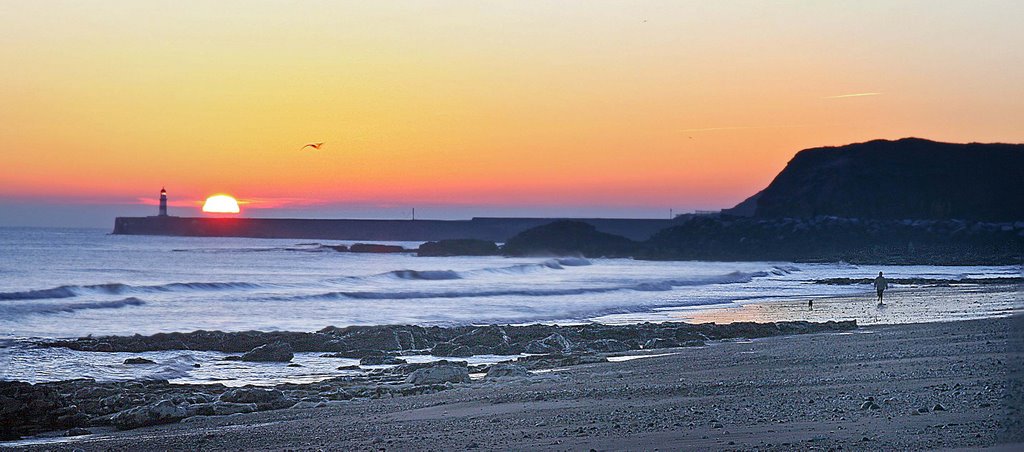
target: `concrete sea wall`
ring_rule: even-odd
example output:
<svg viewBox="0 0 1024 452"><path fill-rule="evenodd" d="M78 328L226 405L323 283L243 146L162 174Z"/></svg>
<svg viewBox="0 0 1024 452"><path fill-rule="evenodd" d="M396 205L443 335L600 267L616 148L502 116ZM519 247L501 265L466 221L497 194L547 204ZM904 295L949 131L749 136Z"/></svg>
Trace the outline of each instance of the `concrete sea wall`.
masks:
<svg viewBox="0 0 1024 452"><path fill-rule="evenodd" d="M228 237L331 239L338 240L414 241L429 241L449 239L474 239L503 242L519 232L558 220L558 218L475 218L468 220L374 220L352 219L307 219L164 217L119 217L115 219L113 234ZM600 231L623 236L636 240L645 240L661 229L675 225L676 220L660 219L573 219L594 225Z"/></svg>

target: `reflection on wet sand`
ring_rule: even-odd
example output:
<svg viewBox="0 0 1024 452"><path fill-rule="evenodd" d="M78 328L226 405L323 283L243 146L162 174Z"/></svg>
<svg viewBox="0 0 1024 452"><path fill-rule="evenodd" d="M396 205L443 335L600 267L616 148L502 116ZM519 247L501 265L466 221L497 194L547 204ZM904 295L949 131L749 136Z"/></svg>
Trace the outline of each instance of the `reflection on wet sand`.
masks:
<svg viewBox="0 0 1024 452"><path fill-rule="evenodd" d="M820 322L831 320L855 320L861 325L940 322L964 320L998 316L1007 316L1024 310L1024 302L1019 295L1023 287L1017 284L987 286L967 285L946 287L912 286L893 289L883 306L875 304L874 293L866 290L864 296L850 296L815 298L812 307L807 306L809 299L754 301L726 307L696 311L678 312L675 320L695 323L770 322L802 320Z"/></svg>

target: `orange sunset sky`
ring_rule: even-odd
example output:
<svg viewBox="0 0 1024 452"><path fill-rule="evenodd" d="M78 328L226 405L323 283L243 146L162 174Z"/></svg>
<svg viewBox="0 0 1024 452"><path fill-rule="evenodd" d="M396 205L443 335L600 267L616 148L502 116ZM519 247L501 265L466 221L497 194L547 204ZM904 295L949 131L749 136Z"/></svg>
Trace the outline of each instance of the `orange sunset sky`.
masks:
<svg viewBox="0 0 1024 452"><path fill-rule="evenodd" d="M730 207L767 185L798 149L912 135L943 141L1022 142L1024 131L1024 1L894 1L811 1L508 1L322 1L2 1L0 9L0 224L74 224L110 226L114 215L151 214L161 185L171 193L172 214L196 216L203 198L225 192L242 200L244 215L403 217L411 206L427 218L462 218L474 215L533 215L664 216L669 211ZM298 150L304 143L325 141L322 151Z"/></svg>

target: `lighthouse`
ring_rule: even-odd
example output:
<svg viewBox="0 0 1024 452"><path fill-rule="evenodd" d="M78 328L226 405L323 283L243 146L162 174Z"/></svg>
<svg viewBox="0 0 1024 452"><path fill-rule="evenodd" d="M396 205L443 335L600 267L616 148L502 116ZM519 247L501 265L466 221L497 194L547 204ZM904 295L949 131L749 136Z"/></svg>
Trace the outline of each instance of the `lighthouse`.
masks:
<svg viewBox="0 0 1024 452"><path fill-rule="evenodd" d="M166 188L162 188L160 192L159 205L159 212L158 216L164 217L168 216L167 213L167 193L165 189Z"/></svg>

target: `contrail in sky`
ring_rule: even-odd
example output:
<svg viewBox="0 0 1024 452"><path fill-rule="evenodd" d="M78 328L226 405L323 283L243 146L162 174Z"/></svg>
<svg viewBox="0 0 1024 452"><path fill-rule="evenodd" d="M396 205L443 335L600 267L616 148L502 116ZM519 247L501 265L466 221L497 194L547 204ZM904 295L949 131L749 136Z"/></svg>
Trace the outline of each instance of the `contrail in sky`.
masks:
<svg viewBox="0 0 1024 452"><path fill-rule="evenodd" d="M834 99L845 98L858 97L873 96L880 95L883 93L875 92L869 92L865 93L858 93L829 96L823 97L823 99Z"/></svg>

